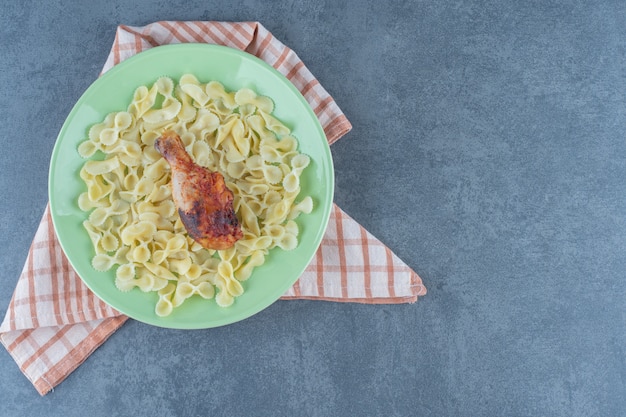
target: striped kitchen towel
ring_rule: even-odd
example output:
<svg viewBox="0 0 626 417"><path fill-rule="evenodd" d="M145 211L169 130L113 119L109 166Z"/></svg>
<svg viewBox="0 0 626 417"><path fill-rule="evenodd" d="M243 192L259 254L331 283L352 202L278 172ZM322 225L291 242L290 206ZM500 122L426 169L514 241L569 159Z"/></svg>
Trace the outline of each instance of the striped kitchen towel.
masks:
<svg viewBox="0 0 626 417"><path fill-rule="evenodd" d="M54 233L49 207L46 207L42 220L36 233L4 320L0 326L0 340L26 376L42 396L50 391L74 370L99 346L126 321L127 317L102 302L85 286L69 264ZM328 227L315 257L298 281L283 295L282 299L309 299L376 304L413 302L427 291L419 276L377 239L334 204ZM281 43L258 22L199 22L160 21L143 27L119 26L113 46L102 71L106 71L127 58L158 45L189 42L219 44L242 50L261 58L287 77L302 93L319 119L330 145L350 131L351 124L328 93L293 51Z"/></svg>

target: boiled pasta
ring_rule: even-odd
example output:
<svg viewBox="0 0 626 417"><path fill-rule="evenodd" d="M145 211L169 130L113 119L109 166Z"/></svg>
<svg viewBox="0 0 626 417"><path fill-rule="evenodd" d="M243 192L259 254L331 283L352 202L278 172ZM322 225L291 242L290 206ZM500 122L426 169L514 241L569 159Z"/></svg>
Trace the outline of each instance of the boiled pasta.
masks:
<svg viewBox="0 0 626 417"><path fill-rule="evenodd" d="M300 197L300 176L310 162L310 157L298 152L298 143L287 126L272 115L274 102L246 87L231 93L218 81L200 82L193 74L185 74L176 83L168 77L159 78L152 86L138 86L127 109L107 115L102 122L90 127L87 139L78 146L77 153L87 160L79 173L87 188L78 198L78 207L90 214L83 224L95 251L91 266L100 271L115 269L115 284L121 292L137 288L145 292L153 291L159 294L154 313L166 317L192 296L215 300L220 307L227 307L245 291L242 282L250 278L255 268L262 265L272 249L293 250L298 244L298 226L294 219L302 213L310 213L314 206L310 196ZM234 195L234 206L244 236L230 249L218 251L205 249L187 235L172 199L169 166L154 147L154 141L166 130L174 130L180 137L195 163L221 173Z"/></svg>

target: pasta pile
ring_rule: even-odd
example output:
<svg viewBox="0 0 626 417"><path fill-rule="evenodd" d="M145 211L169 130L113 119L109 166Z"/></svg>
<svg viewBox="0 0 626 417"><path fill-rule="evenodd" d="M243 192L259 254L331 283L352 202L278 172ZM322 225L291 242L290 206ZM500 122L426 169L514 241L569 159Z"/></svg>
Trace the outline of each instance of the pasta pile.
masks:
<svg viewBox="0 0 626 417"><path fill-rule="evenodd" d="M156 291L159 297L154 310L157 315L166 316L194 294L206 299L214 298L218 306L228 307L245 291L241 283L249 278L254 268L263 264L270 250L277 247L288 251L298 246L298 226L294 220L301 213L311 213L314 203L309 195L299 200L301 172L310 164L310 157L297 151L298 142L290 133L290 129L272 115L274 105L272 100L246 88L230 93L218 82L201 83L194 75L186 74L176 84L168 77L159 78L151 87L138 86L127 111L113 112L89 130L89 138L79 145L78 152L86 160L79 174L88 188L78 198L79 209L91 213L83 224L96 251L91 264L97 271L107 271L116 266L115 283L119 290L128 291L136 287L145 292ZM205 249L187 235L171 196L169 165L154 148L154 141L167 129L177 131L184 143L187 151L196 163L223 174L227 187L234 193L234 207L244 235L231 249L217 251Z"/></svg>

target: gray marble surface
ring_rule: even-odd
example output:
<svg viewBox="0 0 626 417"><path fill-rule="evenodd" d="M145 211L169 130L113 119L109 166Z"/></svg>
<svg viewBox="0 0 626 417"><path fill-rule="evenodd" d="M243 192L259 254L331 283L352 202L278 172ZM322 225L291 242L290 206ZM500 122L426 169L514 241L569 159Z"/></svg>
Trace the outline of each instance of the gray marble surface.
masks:
<svg viewBox="0 0 626 417"><path fill-rule="evenodd" d="M376 306L309 301L280 301L248 320L221 328L199 331L166 330L129 321L48 396L40 397L4 349L0 349L0 416L249 416L626 416L626 3L619 1L414 1L272 2L254 1L157 1L48 2L0 0L0 118L2 125L0 163L0 265L0 317L4 315L47 199L47 169L55 138L72 105L96 78L112 45L117 24L142 25L159 20L257 20L296 52L336 100L354 125L354 130L332 147L336 170L336 202L419 273L430 292L415 305Z"/></svg>

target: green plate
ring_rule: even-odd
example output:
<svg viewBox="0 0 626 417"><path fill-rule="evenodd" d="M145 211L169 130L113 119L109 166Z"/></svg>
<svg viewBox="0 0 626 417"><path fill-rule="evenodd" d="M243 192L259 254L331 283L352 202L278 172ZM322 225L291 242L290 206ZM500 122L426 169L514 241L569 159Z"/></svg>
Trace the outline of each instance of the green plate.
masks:
<svg viewBox="0 0 626 417"><path fill-rule="evenodd" d="M281 74L263 61L247 53L221 46L202 44L181 44L156 47L126 60L105 73L90 86L72 109L60 132L52 154L49 177L49 197L54 228L63 249L70 263L87 286L103 301L131 318L156 326L183 329L209 328L233 323L252 316L276 301L300 276L316 252L328 223L333 199L334 174L330 150L323 130L311 108L299 91ZM86 188L78 174L85 161L77 154L77 145L87 138L89 127L102 121L109 112L126 110L132 99L134 90L141 85L151 86L160 76L168 76L177 81L184 73L192 73L202 82L219 81L230 91L245 87L251 88L259 94L268 96L275 101L274 115L290 127L299 141L300 151L310 156L311 162L301 177L302 195L310 195L315 203L312 214L303 214L297 219L300 229L298 248L288 252L276 248L270 251L265 264L255 269L251 277L243 283L245 291L229 308L219 308L214 301L194 296L179 307L168 317L159 317L153 312L158 298L157 293L144 293L137 289L124 293L119 291L114 284L114 268L104 273L95 271L90 264L95 251L82 224L89 214L79 210L77 198Z"/></svg>

